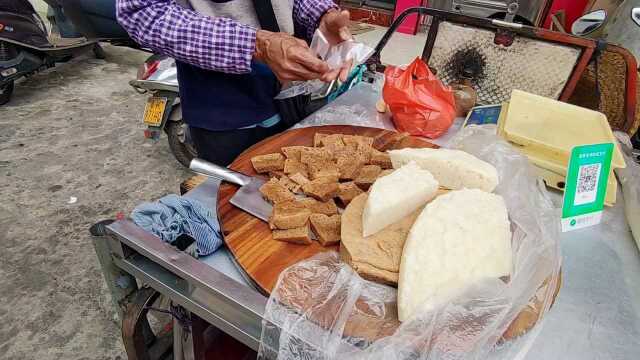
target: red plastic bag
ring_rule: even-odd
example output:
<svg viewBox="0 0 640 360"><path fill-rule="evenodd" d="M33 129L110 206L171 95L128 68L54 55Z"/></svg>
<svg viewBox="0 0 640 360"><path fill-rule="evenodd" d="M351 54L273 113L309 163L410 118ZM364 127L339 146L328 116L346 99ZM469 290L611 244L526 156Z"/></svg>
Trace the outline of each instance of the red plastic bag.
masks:
<svg viewBox="0 0 640 360"><path fill-rule="evenodd" d="M412 135L422 136L430 138L436 138L444 134L449 128L455 119L456 111L454 95L452 89L445 85L430 71L428 67L420 58L416 58L405 70L398 67L388 66L385 72L385 84L383 90L383 99L391 111L394 124L399 131L406 132Z"/></svg>

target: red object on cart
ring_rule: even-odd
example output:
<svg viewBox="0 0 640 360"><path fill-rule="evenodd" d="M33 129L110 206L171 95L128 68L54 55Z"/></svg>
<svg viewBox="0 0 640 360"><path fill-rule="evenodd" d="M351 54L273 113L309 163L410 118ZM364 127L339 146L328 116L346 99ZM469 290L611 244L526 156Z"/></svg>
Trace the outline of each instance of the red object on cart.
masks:
<svg viewBox="0 0 640 360"><path fill-rule="evenodd" d="M412 14L407 17L402 24L398 27L397 31L406 34L415 35L417 32L419 24L419 18L418 14ZM409 8L414 7L421 6L427 6L425 0L424 5L422 0L397 0L394 12L394 20L404 11Z"/></svg>
<svg viewBox="0 0 640 360"><path fill-rule="evenodd" d="M544 28L549 29L551 22L551 16L564 9L565 15L565 31L570 32L571 27L574 21L583 15L586 7L589 1L587 0L554 0L551 7L544 24Z"/></svg>
<svg viewBox="0 0 640 360"><path fill-rule="evenodd" d="M401 132L406 132L412 135L427 137L431 139L437 138L447 131L455 119L456 115L455 99L452 89L441 82L430 70L425 62L420 58L416 58L405 70L400 67L388 66L385 71L385 81L383 89L383 99L390 109L395 126Z"/></svg>

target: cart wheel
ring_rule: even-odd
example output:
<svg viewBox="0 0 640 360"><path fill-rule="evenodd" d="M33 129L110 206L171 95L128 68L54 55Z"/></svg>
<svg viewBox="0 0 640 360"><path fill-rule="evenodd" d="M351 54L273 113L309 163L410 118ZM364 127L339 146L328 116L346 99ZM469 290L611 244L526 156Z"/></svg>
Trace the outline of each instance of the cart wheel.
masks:
<svg viewBox="0 0 640 360"><path fill-rule="evenodd" d="M6 104L10 99L14 90L14 81L12 80L7 84L3 85L0 89L0 106Z"/></svg>
<svg viewBox="0 0 640 360"><path fill-rule="evenodd" d="M106 53L99 43L97 43L93 46L93 50L92 50L96 59L105 59L106 57Z"/></svg>
<svg viewBox="0 0 640 360"><path fill-rule="evenodd" d="M141 288L131 295L131 301L126 304L126 309L123 315L122 324L122 333L123 343L129 360L140 360L160 358L158 355L164 355L170 350L173 343L173 337L171 333L158 336L152 330L149 322L147 316L149 309L159 297L160 293L151 288ZM155 353L155 357L150 355Z"/></svg>

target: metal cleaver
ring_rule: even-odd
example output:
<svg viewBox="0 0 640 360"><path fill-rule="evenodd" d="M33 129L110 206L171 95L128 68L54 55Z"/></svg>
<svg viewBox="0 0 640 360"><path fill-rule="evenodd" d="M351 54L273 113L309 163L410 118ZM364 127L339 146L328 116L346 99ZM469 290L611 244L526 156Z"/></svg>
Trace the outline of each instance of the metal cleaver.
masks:
<svg viewBox="0 0 640 360"><path fill-rule="evenodd" d="M261 178L248 176L230 169L211 163L201 159L195 158L190 163L190 169L199 174L224 181L241 186L239 190L233 196L230 201L233 205L243 210L266 222L272 213L272 205L265 200L258 189L267 181Z"/></svg>

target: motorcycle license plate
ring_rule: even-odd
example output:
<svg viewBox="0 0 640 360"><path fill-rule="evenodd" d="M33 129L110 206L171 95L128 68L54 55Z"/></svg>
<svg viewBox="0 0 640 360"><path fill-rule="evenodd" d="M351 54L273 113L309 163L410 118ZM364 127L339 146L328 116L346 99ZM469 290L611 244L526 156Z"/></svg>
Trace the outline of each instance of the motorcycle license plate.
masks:
<svg viewBox="0 0 640 360"><path fill-rule="evenodd" d="M159 126L161 125L165 109L168 98L164 97L150 97L147 102L144 113L143 120L144 123L150 126Z"/></svg>

